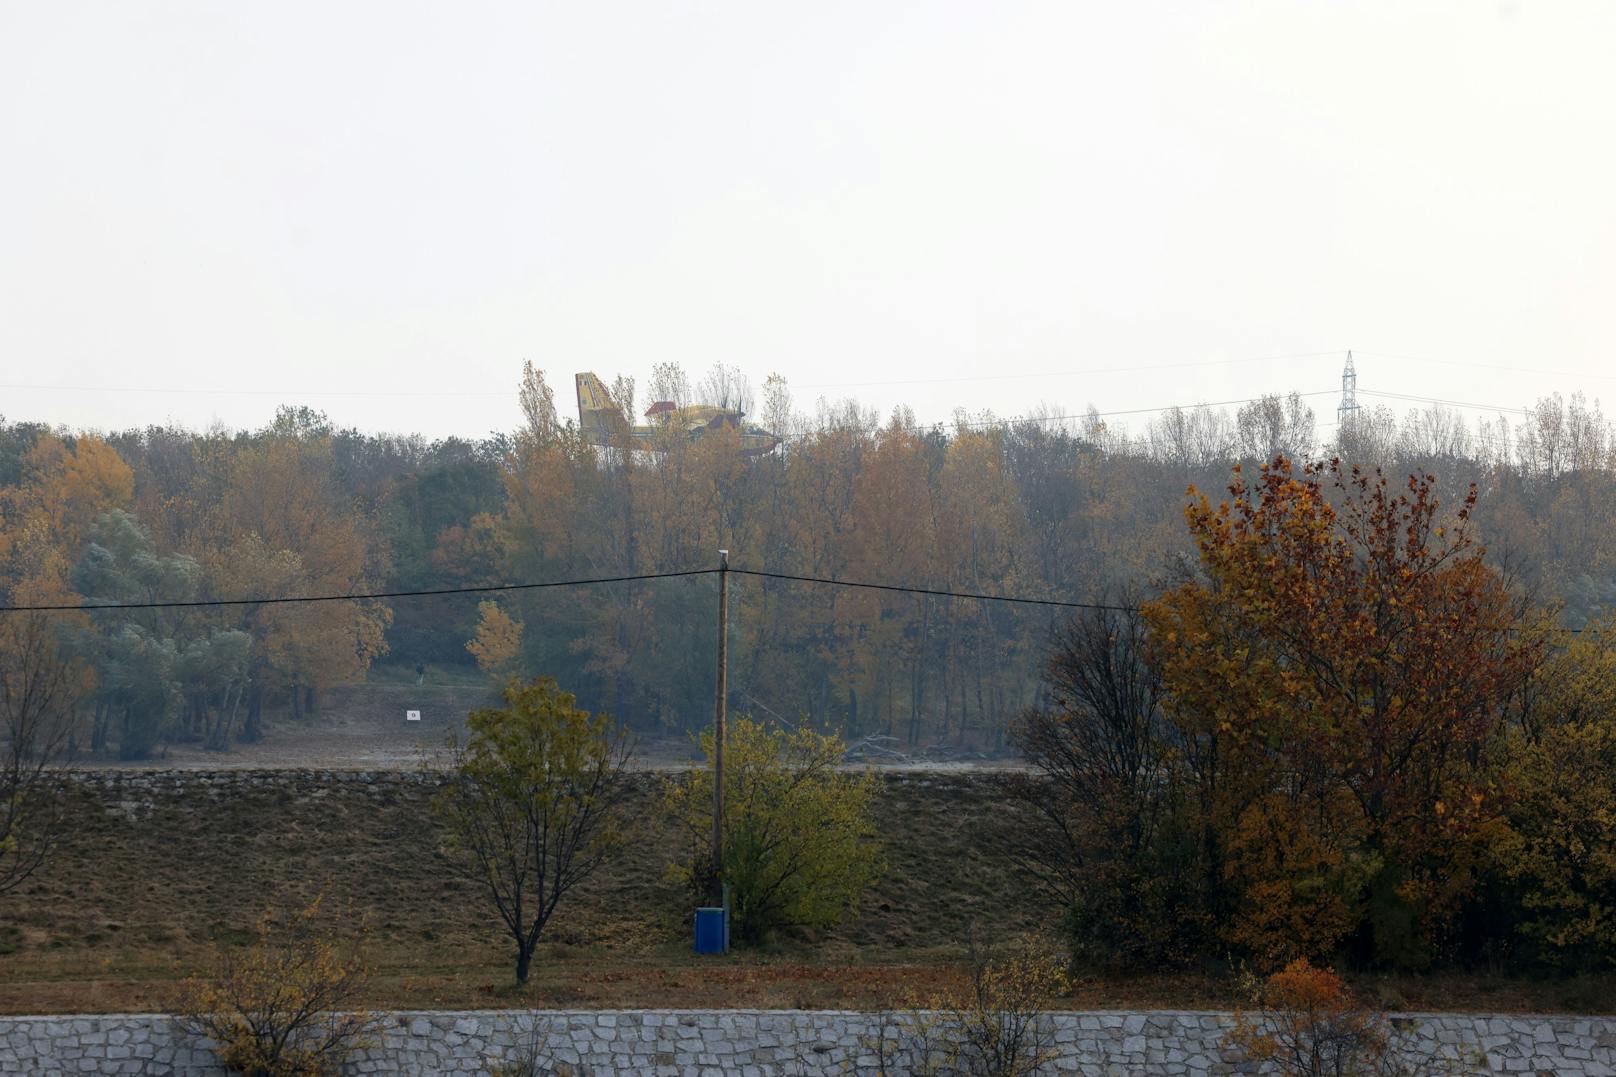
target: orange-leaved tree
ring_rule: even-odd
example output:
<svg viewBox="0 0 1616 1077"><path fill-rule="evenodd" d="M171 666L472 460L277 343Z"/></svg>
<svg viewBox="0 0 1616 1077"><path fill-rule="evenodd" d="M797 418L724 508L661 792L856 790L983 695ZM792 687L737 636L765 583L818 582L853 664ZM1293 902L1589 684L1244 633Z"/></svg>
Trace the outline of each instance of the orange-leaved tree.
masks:
<svg viewBox="0 0 1616 1077"><path fill-rule="evenodd" d="M1333 969L1315 967L1301 957L1253 987L1252 994L1262 1011L1254 1016L1240 1011L1228 1038L1247 1060L1267 1066L1271 1071L1303 1077L1349 1077L1356 1074L1398 1073L1385 1018L1362 1006Z"/></svg>
<svg viewBox="0 0 1616 1077"><path fill-rule="evenodd" d="M1186 517L1200 554L1201 577L1173 588L1146 607L1172 719L1183 733L1183 753L1200 763L1202 831L1222 881L1228 942L1276 964L1302 954L1324 954L1348 941L1358 958L1420 964L1434 956L1460 900L1473 888L1485 844L1499 828L1500 799L1489 783L1489 755L1502 730L1504 705L1541 659L1542 635L1520 631L1526 611L1471 535L1474 488L1453 508L1440 505L1431 476L1410 476L1404 488L1336 461L1298 467L1279 457L1250 482L1237 468L1229 499L1216 505L1192 488Z"/></svg>

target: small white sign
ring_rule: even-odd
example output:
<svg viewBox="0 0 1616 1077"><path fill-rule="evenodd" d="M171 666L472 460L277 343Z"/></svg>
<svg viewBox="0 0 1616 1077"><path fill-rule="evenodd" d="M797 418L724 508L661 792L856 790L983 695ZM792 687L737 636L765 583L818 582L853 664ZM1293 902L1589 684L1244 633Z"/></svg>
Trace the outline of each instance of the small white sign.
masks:
<svg viewBox="0 0 1616 1077"><path fill-rule="evenodd" d="M418 710L406 710L406 721L421 721L421 712Z"/></svg>

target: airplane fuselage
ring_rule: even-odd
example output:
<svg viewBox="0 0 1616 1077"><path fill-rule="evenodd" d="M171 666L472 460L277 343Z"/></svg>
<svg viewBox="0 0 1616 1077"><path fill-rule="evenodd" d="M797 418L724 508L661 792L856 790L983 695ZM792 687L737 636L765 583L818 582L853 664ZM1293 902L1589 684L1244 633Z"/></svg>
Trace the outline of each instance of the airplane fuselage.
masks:
<svg viewBox="0 0 1616 1077"><path fill-rule="evenodd" d="M604 385L593 374L579 373L576 378L581 432L590 443L610 447L631 447L648 451L665 451L675 439L694 440L714 434L737 439L737 450L745 456L770 452L780 444L780 437L758 426L744 424L744 414L741 410L706 404L675 405L665 401L655 403L644 413L650 423L630 426L613 403Z"/></svg>

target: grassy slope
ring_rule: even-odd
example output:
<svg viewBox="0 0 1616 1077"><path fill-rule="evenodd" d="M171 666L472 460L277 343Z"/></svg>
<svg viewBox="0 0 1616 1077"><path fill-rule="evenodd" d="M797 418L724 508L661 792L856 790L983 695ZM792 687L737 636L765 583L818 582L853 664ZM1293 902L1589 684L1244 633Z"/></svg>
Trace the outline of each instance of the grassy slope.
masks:
<svg viewBox="0 0 1616 1077"><path fill-rule="evenodd" d="M352 903L343 931L367 922L366 952L375 971L370 1003L398 1007L721 1005L779 1007L880 1006L955 976L961 942L973 920L996 933L1048 928L1056 916L1018 881L992 835L999 812L989 777L964 775L885 774L880 806L888 869L856 918L821 936L783 940L766 952L699 959L689 953L687 900L661 883L672 836L656 817L656 775L637 776L638 809L652 833L564 904L548 933L528 992L512 991L509 950L480 894L445 868L436 851L440 836L428 809L429 785L402 775L379 775L374 782L323 780L304 773L240 774L219 782L194 774L155 793L100 792L80 797L68 839L44 871L0 902L0 1012L151 1010L171 1007L179 981L207 965L215 946L237 945L268 901L290 904L326 888L333 909ZM1446 979L1377 984L1384 1002L1413 1008L1594 1009L1611 1006L1609 984L1534 984ZM1076 1008L1225 1006L1232 1002L1225 985L1196 978L1141 975L1122 981L1084 981L1065 1004Z"/></svg>

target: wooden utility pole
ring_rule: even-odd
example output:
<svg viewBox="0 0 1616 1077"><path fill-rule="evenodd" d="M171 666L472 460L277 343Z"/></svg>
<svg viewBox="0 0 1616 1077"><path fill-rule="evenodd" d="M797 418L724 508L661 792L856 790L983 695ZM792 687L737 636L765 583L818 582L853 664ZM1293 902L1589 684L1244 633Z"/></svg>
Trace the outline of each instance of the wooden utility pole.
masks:
<svg viewBox="0 0 1616 1077"><path fill-rule="evenodd" d="M728 550L720 550L716 709L714 740L712 848L713 906L721 905L723 901L723 855L722 848L724 793L724 753L726 737L727 694L728 563Z"/></svg>

